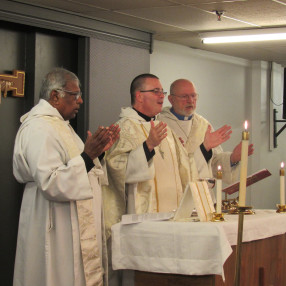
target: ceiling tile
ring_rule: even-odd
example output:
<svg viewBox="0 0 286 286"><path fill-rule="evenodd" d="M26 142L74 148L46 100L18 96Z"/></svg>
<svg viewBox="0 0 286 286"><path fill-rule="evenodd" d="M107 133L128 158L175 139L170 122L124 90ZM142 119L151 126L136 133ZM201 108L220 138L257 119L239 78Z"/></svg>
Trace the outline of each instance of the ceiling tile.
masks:
<svg viewBox="0 0 286 286"><path fill-rule="evenodd" d="M199 36L201 32L260 28L275 27L286 27L286 0L143 0L34 0L17 0L17 2L31 3L37 5L79 14L92 18L118 24L140 30L154 33L154 39L185 45L189 47L196 48L239 57L252 60L257 60L274 61L286 66L286 41L259 43L212 45L203 45ZM215 13L216 9L218 11L224 11L220 22Z"/></svg>

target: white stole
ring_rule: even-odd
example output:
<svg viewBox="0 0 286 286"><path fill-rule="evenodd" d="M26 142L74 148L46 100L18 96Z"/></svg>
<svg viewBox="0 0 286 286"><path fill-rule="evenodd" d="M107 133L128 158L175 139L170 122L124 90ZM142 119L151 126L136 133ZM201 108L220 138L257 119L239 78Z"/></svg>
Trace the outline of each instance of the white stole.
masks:
<svg viewBox="0 0 286 286"><path fill-rule="evenodd" d="M86 283L87 286L103 286L103 272L101 258L96 236L96 228L93 213L93 198L88 200L84 200L76 201L77 210L80 234L80 242L83 262L84 272ZM63 121L56 117L48 117L48 116L44 118L53 124L55 128L63 141L66 148L71 159L75 157L80 155L80 151L77 145L74 140L72 133L73 133L73 129Z"/></svg>
<svg viewBox="0 0 286 286"><path fill-rule="evenodd" d="M154 180L155 184L155 188L152 201L152 208L153 212L167 212L175 210L178 206L183 193L181 180L177 165L178 163L174 141L169 139L168 136L155 148L155 156L153 157L155 169L155 175ZM141 124L141 126L146 138L148 137L149 132L150 128L150 124Z"/></svg>

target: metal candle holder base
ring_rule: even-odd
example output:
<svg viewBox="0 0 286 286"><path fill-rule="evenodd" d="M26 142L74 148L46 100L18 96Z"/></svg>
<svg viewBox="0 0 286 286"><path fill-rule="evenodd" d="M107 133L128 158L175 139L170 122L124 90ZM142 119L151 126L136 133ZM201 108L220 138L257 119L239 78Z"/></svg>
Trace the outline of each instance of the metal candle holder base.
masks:
<svg viewBox="0 0 286 286"><path fill-rule="evenodd" d="M221 222L225 221L224 216L225 215L221 213L217 213L215 212L212 214L213 216L211 220L213 222Z"/></svg>
<svg viewBox="0 0 286 286"><path fill-rule="evenodd" d="M246 215L251 215L255 214L255 211L251 209L253 208L249 206L237 206L236 208L229 211L228 213L231 214L237 214L242 213Z"/></svg>
<svg viewBox="0 0 286 286"><path fill-rule="evenodd" d="M276 212L279 213L286 213L286 205L277 204L277 208Z"/></svg>

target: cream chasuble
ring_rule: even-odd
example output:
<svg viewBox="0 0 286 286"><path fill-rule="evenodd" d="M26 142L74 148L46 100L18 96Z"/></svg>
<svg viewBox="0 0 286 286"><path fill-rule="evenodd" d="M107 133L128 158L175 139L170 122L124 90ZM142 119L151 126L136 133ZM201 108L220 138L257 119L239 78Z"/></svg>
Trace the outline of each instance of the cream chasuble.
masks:
<svg viewBox="0 0 286 286"><path fill-rule="evenodd" d="M206 132L209 124L211 125L205 118L201 116L196 113L194 113L191 120L180 120L170 111L170 107L165 107L162 111L158 117L158 119L163 121L167 123L170 128L180 137L184 140L184 144L188 154L194 157L198 169L199 177L202 178L210 178L215 176L217 172L217 166L221 164L223 171L223 181L228 184L232 183L237 180L239 172L238 165L231 167L230 160L231 152L224 152L220 145L212 149L213 155L211 159L207 163L200 149L200 145L203 143ZM212 133L214 130L212 127Z"/></svg>
<svg viewBox="0 0 286 286"><path fill-rule="evenodd" d="M147 122L141 117L131 108L123 108L120 117L122 118L117 123L121 129L120 138L105 155L109 186L103 186L104 209L107 237L110 236L110 227L121 220L121 216L127 212L127 202L129 206L131 198L134 202L135 206L133 211L137 213L156 212L166 212L171 211L177 208L183 192L189 181L197 178L197 172L193 157L189 158L186 151L180 141L169 128L167 131L167 137L163 140L159 146L155 147L155 156L147 162L145 153L143 147L143 143L149 135L150 126L150 122ZM157 125L158 121L153 121Z"/></svg>
<svg viewBox="0 0 286 286"><path fill-rule="evenodd" d="M93 213L94 213L93 204L93 200L92 199L88 200L84 200L76 201L77 210L80 234L80 241L86 284L88 286L99 286L103 285L103 274L102 263L100 253L98 246L96 235L96 228ZM56 117L52 117L46 116L45 119L51 123L62 139L67 149L71 159L77 156L81 153L74 141L72 134L73 130L66 122Z"/></svg>

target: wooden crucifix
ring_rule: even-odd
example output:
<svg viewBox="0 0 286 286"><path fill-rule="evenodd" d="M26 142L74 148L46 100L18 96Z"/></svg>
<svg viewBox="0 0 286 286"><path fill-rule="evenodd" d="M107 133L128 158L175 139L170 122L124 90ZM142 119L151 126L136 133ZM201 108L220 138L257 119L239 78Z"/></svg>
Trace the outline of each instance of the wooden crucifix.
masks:
<svg viewBox="0 0 286 286"><path fill-rule="evenodd" d="M0 74L0 82L1 88L0 93L4 91L4 97L6 97L8 91L12 91L12 96L17 97L24 97L25 74L25 72L23 71L17 70L13 70L13 75L4 74Z"/></svg>

